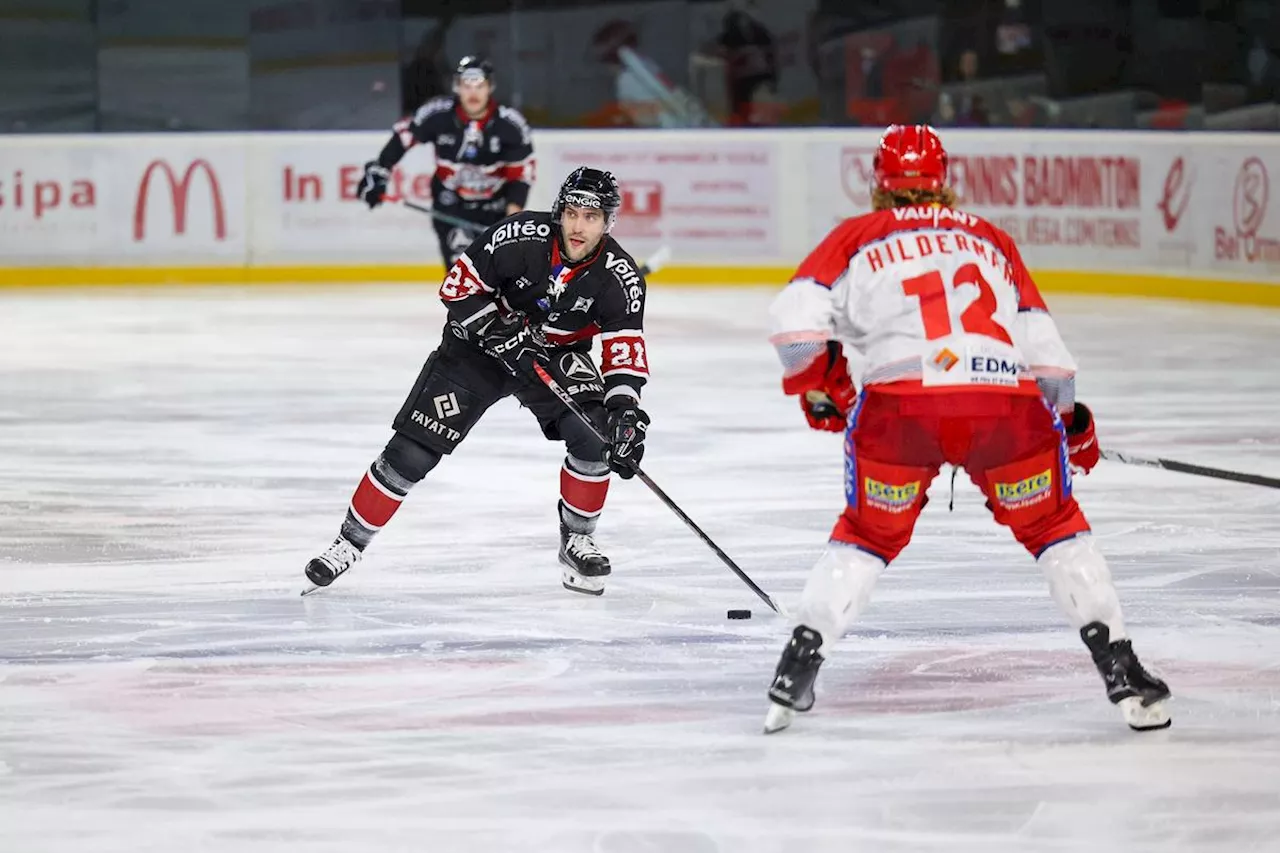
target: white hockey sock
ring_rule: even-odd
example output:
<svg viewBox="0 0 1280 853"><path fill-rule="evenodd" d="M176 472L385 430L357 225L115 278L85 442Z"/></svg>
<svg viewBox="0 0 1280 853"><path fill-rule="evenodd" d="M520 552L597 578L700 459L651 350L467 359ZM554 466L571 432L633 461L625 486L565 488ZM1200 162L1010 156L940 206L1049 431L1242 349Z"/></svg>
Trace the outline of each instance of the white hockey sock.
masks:
<svg viewBox="0 0 1280 853"><path fill-rule="evenodd" d="M1052 596L1077 630L1091 622L1098 621L1107 625L1112 641L1127 637L1117 593L1106 561L1096 547L1091 535L1084 534L1049 547L1041 554L1038 561L1049 583Z"/></svg>
<svg viewBox="0 0 1280 853"><path fill-rule="evenodd" d="M818 631L823 637L822 653L825 658L834 643L840 639L867 605L876 582L886 566L882 560L853 546L831 541L822 555L812 569L803 592L801 603L795 614L796 621Z"/></svg>

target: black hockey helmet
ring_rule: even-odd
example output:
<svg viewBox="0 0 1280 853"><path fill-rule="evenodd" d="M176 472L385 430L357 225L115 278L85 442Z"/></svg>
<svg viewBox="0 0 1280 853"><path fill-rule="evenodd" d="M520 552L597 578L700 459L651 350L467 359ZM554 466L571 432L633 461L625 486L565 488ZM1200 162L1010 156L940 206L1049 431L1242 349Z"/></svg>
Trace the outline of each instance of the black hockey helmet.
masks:
<svg viewBox="0 0 1280 853"><path fill-rule="evenodd" d="M480 56L470 55L462 58L458 64L455 73L455 84L464 81L483 80L493 83L494 68L489 59Z"/></svg>
<svg viewBox="0 0 1280 853"><path fill-rule="evenodd" d="M551 211L554 220L558 223L566 206L602 209L605 217L605 232L608 233L616 222L618 211L621 205L621 196L618 182L612 173L585 166L579 166L564 181L557 195Z"/></svg>

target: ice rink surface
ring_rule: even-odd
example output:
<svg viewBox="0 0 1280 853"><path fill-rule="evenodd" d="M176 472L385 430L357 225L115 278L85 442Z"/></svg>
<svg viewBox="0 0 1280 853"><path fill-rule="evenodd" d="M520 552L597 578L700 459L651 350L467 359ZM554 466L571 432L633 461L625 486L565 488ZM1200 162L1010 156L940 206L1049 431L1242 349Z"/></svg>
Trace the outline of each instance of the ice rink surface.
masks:
<svg viewBox="0 0 1280 853"><path fill-rule="evenodd" d="M1277 851L1280 841L1280 491L1103 462L1076 490L1112 565L1138 652L1174 689L1172 729L1133 734L1109 704L1083 646L1059 614L1035 565L991 519L964 476L949 513L946 471L934 485L914 542L884 577L869 612L823 668L816 709L779 736L761 736L766 686L788 630L640 483L615 481L598 538L615 567L603 599L574 595L560 588L555 510L561 452L511 400L497 406L460 449L421 484L356 569L321 594L300 599L302 564L331 541L356 482L389 435L390 420L439 334L443 313L429 287L0 293L0 850L10 853L505 851L571 853L705 853L737 851ZM782 398L763 316L771 292L662 288L650 290L649 473L770 593L793 604L842 502L839 436L809 432L793 399ZM1079 396L1094 407L1104 447L1280 476L1280 313L1253 309L1050 297L1080 367ZM752 621L726 621L727 608L752 608Z"/></svg>

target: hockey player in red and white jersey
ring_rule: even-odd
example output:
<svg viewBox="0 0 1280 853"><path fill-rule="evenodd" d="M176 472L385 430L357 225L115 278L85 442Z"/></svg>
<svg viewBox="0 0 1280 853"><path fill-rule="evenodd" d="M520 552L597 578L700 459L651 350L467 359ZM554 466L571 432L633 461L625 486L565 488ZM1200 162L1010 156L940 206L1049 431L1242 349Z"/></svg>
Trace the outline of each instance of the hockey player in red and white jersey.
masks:
<svg viewBox="0 0 1280 853"><path fill-rule="evenodd" d="M955 194L946 184L947 154L932 127L890 126L882 137L874 160L873 212L843 221L809 255L771 306L773 341L784 365L783 392L796 396L812 428L845 432L845 507L804 589L794 628L771 683L765 733L779 731L814 704L814 685L820 665L867 604L877 579L909 542L929 486L944 463L961 466L985 495L991 512L1037 560L1054 597L1082 638L1105 682L1107 694L1136 730L1168 727L1167 685L1144 670L1133 652L1109 570L1072 491L1072 472L1086 473L1099 461L1091 410L1075 400L1075 365L1011 237L999 227L955 207ZM856 393L843 350L846 343L861 357L861 391Z"/></svg>

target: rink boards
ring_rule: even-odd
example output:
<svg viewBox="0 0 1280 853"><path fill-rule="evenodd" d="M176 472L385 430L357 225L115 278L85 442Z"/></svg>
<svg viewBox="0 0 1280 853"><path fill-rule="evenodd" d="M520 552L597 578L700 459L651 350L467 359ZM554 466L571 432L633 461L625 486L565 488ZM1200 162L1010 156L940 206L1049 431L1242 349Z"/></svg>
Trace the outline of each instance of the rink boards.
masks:
<svg viewBox="0 0 1280 853"><path fill-rule="evenodd" d="M413 149L396 170L387 204L372 212L354 197L363 164L380 150L386 134L372 133L180 134L11 137L0 141L0 285L15 286L280 282L438 281L442 271L429 217L397 203L403 199L430 205L431 148ZM943 137L952 155L950 177L965 209L990 219L1011 233L1046 290L1095 294L1147 295L1280 305L1280 214L1271 213L1270 172L1280 170L1280 144L1264 135L1137 132L947 130ZM531 207L547 207L562 176L583 162L608 168L620 177L625 200L616 235L640 259L667 245L674 259L657 281L683 284L776 285L788 279L796 263L841 219L867 211L867 186L877 131L858 128L737 131L533 131L538 164Z"/></svg>

